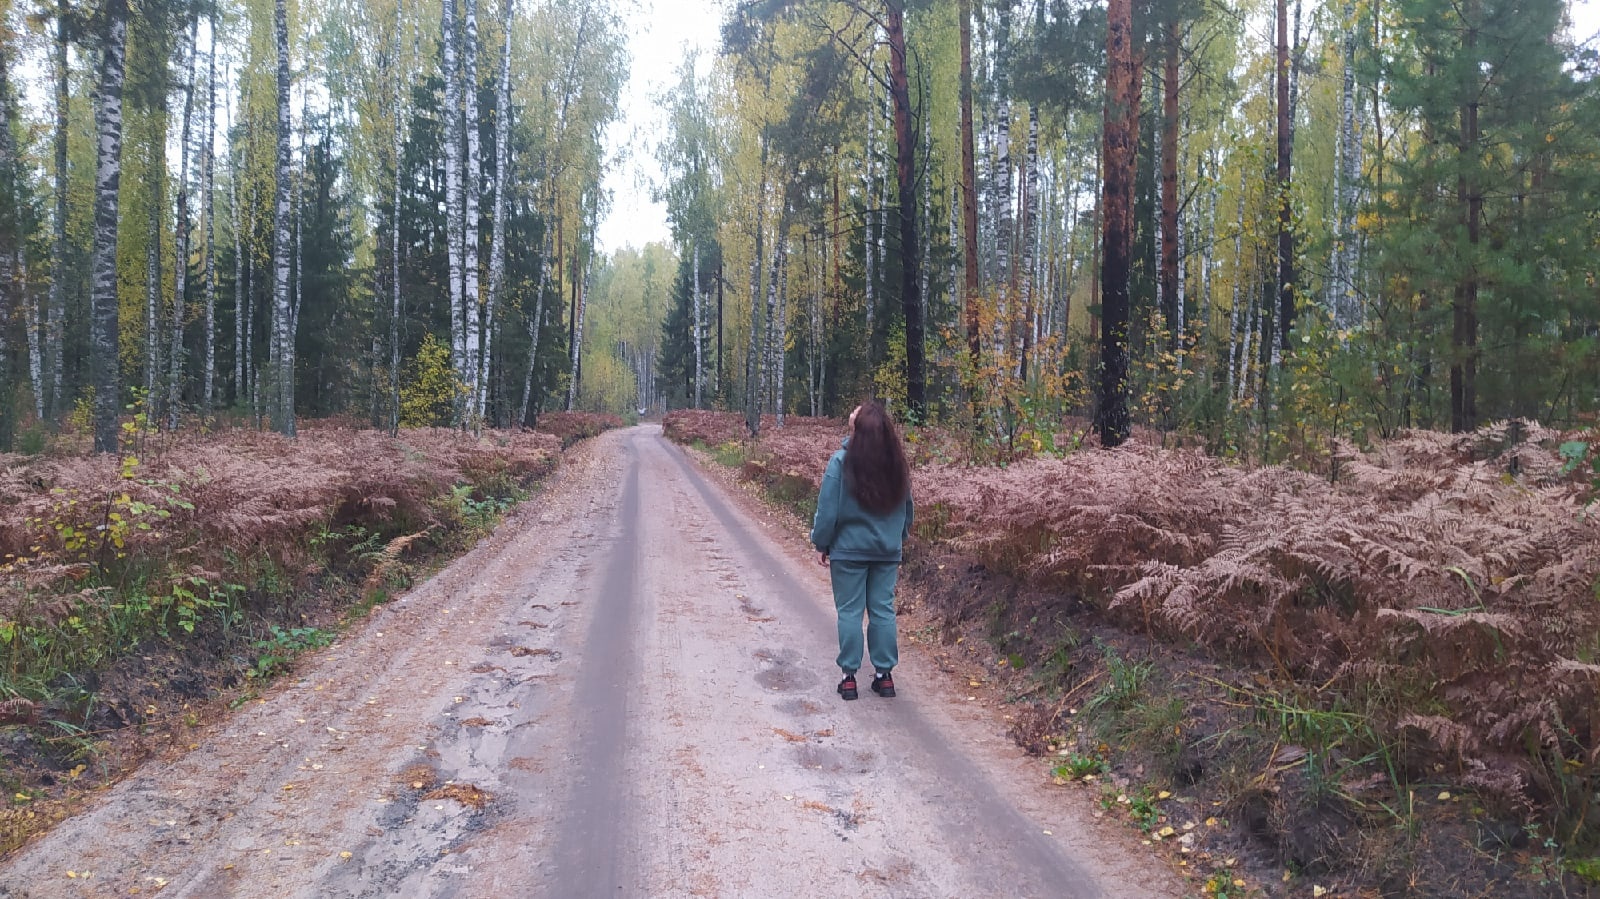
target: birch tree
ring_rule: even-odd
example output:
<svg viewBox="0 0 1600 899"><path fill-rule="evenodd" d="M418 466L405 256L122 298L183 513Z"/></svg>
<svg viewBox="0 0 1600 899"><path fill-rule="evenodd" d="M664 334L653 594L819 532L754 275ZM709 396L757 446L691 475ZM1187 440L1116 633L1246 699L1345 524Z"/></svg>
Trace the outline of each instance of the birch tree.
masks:
<svg viewBox="0 0 1600 899"><path fill-rule="evenodd" d="M180 172L176 188L176 208L173 300L169 357L170 361L167 382L167 430L176 430L178 425L184 365L184 329L190 242L189 201L189 174L191 137L198 44L198 17L192 17L188 38L181 50L185 61L184 102L179 146Z"/></svg>
<svg viewBox="0 0 1600 899"><path fill-rule="evenodd" d="M274 31L277 50L277 72L276 81L277 115L273 259L274 278L272 351L274 404L272 412L276 429L286 436L295 437L293 320L290 291L291 210L290 193L292 176L289 45L286 0L274 0Z"/></svg>
<svg viewBox="0 0 1600 899"><path fill-rule="evenodd" d="M117 244L118 202L122 157L122 98L125 75L127 34L129 10L126 0L106 0L97 11L93 29L96 40L96 168L90 308L91 383L94 389L94 451L109 454L118 451L118 418L120 402L120 364L118 351Z"/></svg>

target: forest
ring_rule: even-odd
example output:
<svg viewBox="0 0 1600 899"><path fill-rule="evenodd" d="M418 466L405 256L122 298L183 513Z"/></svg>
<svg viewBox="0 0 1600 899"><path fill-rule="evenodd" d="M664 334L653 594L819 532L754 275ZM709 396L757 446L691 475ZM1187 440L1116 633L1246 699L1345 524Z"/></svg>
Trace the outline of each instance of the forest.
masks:
<svg viewBox="0 0 1600 899"><path fill-rule="evenodd" d="M9 6L3 51L0 256L0 447L38 448L59 431L88 433L107 452L130 405L164 428L232 420L293 434L296 417L342 417L376 426L531 424L544 409L726 408L745 412L830 414L870 393L902 406L910 421L959 423L998 446L1050 445L1072 420L1109 446L1141 427L1194 438L1218 454L1318 464L1341 438L1362 443L1418 427L1465 431L1509 417L1568 427L1589 422L1597 401L1597 109L1594 36L1574 33L1562 3L1242 3L888 2L761 0L724 8L717 53L688 55L658 96L668 127L630 152L657 157L670 241L597 254L594 232L609 209L606 136L629 72L626 17L598 1L443 5L169 2Z"/></svg>
<svg viewBox="0 0 1600 899"><path fill-rule="evenodd" d="M718 23L714 50L684 50L673 79L653 88L664 126L616 145L631 65L632 7L595 0L41 0L0 6L0 628L0 725L45 710L89 727L61 673L96 669L156 639L202 636L220 608L218 646L293 633L295 584L327 583L369 605L410 580L399 560L412 546L450 554L481 538L585 436L664 413L666 435L730 463L802 514L845 415L865 397L881 398L904 427L926 508L914 585L948 558L993 605L944 596L954 618L989 617L1010 670L1088 651L1033 626L1065 609L1245 672L1219 705L1290 719L1313 787L1381 757L1394 806L1437 765L1502 817L1592 857L1600 749L1597 498L1600 475L1600 35L1563 0L740 0L696 9ZM613 176L629 154L660 167L649 195L665 210L665 239L605 248L596 236L618 199ZM1123 663L1096 638L1093 682ZM1030 589L1055 597L1030 622Z"/></svg>

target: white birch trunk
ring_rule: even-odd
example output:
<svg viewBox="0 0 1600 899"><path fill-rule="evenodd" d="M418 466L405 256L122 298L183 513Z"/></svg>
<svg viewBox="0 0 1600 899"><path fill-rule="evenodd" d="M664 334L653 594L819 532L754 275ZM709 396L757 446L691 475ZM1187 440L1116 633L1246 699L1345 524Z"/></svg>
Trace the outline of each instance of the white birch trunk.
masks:
<svg viewBox="0 0 1600 899"><path fill-rule="evenodd" d="M1360 325L1362 316L1355 289L1357 238L1355 231L1356 192L1360 169L1362 151L1355 95L1356 17L1354 3L1348 0L1343 8L1341 111L1341 122L1336 148L1336 232L1331 289L1333 296L1330 305L1335 328L1341 331Z"/></svg>
<svg viewBox="0 0 1600 899"><path fill-rule="evenodd" d="M774 332L775 339L773 347L774 362L773 395L777 428L783 427L785 420L785 393L787 322L788 250L787 233L780 235L777 247L777 268L776 273L778 304Z"/></svg>
<svg viewBox="0 0 1600 899"><path fill-rule="evenodd" d="M178 426L184 358L183 335L185 320L190 231L189 222L189 166L198 37L198 18L191 23L187 45L183 50L186 69L184 108L180 133L180 161L176 197L173 311L167 388L167 429L174 432Z"/></svg>
<svg viewBox="0 0 1600 899"><path fill-rule="evenodd" d="M70 103L68 13L67 0L60 0L57 11L56 52L54 59L56 128L55 133L55 210L53 226L54 266L49 295L48 343L50 364L49 411L52 418L63 410L64 339L66 268L69 250L67 232L69 180L68 139Z"/></svg>
<svg viewBox="0 0 1600 899"><path fill-rule="evenodd" d="M452 369L463 385L469 382L463 375L468 356L466 342L466 300L464 293L465 228L462 189L462 122L460 108L460 74L457 59L457 0L444 0L442 7L441 39L444 92L442 137L445 157L447 242L452 361ZM453 401L455 425L465 425L466 397L457 397Z"/></svg>
<svg viewBox="0 0 1600 899"><path fill-rule="evenodd" d="M1186 302L1187 298L1188 262L1186 255L1187 244L1184 223L1184 209L1182 184L1187 165L1188 145L1184 142L1180 147L1177 182L1174 188L1177 195L1176 261L1178 266L1174 301L1175 315L1174 330L1177 340L1177 372L1182 373L1185 368L1187 350L1189 345L1186 334L1187 315Z"/></svg>
<svg viewBox="0 0 1600 899"><path fill-rule="evenodd" d="M752 437L758 436L760 427L761 401L758 338L760 331L760 310L764 215L766 203L768 149L763 138L759 166L759 185L755 201L754 250L752 254L749 284L750 323L745 364L745 398L746 426Z"/></svg>
<svg viewBox="0 0 1600 899"><path fill-rule="evenodd" d="M692 298L694 354L695 361L694 376L694 409L702 409L703 369L703 345L704 341L703 308L699 272L699 249L697 245L693 251L693 289Z"/></svg>
<svg viewBox="0 0 1600 899"><path fill-rule="evenodd" d="M215 318L217 291L215 232L215 145L216 87L215 73L217 17L213 11L209 26L210 31L207 73L206 134L203 146L201 167L204 225L206 283L205 288L204 360L203 365L202 409L204 417L209 418L214 406L215 388Z"/></svg>
<svg viewBox="0 0 1600 899"><path fill-rule="evenodd" d="M1039 157L1038 153L1039 125L1037 106L1029 105L1029 127L1024 164L1024 199L1022 210L1020 279L1018 301L1027 320L1021 323L1024 342L1018 349L1018 370L1026 366L1026 347L1037 342L1036 316L1038 311L1035 294L1037 279L1036 269L1039 211Z"/></svg>
<svg viewBox="0 0 1600 899"><path fill-rule="evenodd" d="M246 322L248 318L248 291L244 276L245 266L243 238L246 228L242 216L243 212L240 201L239 183L242 176L242 150L230 143L230 158L229 196L234 255L234 301L235 309L234 400L236 405L243 406L249 394L246 378ZM227 130L232 135L233 119L231 93L226 104Z"/></svg>
<svg viewBox="0 0 1600 899"><path fill-rule="evenodd" d="M24 312L29 364L30 384L36 420L41 421L45 419L44 368L41 340L41 328L44 316L40 305L45 299L29 289L24 242L19 234L15 250L16 296L20 299Z"/></svg>
<svg viewBox="0 0 1600 899"><path fill-rule="evenodd" d="M148 162L147 175L150 180L151 200L149 208L149 233L146 256L145 313L145 410L148 422L154 421L158 403L161 397L159 393L161 310L161 251L163 193L161 186L165 170L164 139L159 147L151 150L154 157Z"/></svg>
<svg viewBox="0 0 1600 899"><path fill-rule="evenodd" d="M535 311L533 316L528 319L527 327L530 340L525 378L518 419L518 427L526 424L537 357L537 352L543 318L545 293L548 287L550 242L547 232L540 258L540 274L535 296Z"/></svg>
<svg viewBox="0 0 1600 899"><path fill-rule="evenodd" d="M575 409L581 386L581 357L584 323L588 290L593 267L592 260L580 277L578 306L573 325L574 336L571 349L571 374L566 405L566 410L571 411Z"/></svg>
<svg viewBox="0 0 1600 899"><path fill-rule="evenodd" d="M865 203L864 259L865 273L864 289L865 301L865 320L868 362L870 368L876 309L875 283L876 279L876 227L878 206L876 136L877 117L873 111L876 82L870 66L866 73L866 81L868 100L865 179Z"/></svg>
<svg viewBox="0 0 1600 899"><path fill-rule="evenodd" d="M480 370L480 383L487 384L492 362L494 327L497 309L503 293L506 258L505 233L507 209L507 190L510 176L511 56L512 50L513 0L502 0L503 48L497 94L495 125L496 154L489 275L489 288L485 317L492 327L486 328ZM477 416L481 421L485 412L487 388L480 392Z"/></svg>
<svg viewBox="0 0 1600 899"><path fill-rule="evenodd" d="M101 10L104 26L98 49L95 115L97 142L90 327L91 379L94 388L95 452L108 453L117 451L120 375L118 347L117 248L118 201L122 142L122 98L125 73L128 7L125 0L110 0Z"/></svg>
<svg viewBox="0 0 1600 899"><path fill-rule="evenodd" d="M1235 228L1234 253L1229 333L1229 367L1228 371L1229 405L1230 411L1236 401L1242 398L1241 375L1244 369L1236 368L1238 361L1240 312L1239 307L1240 296L1244 273L1243 238L1247 183L1245 173L1241 172L1239 186L1238 207ZM1243 357L1248 361L1248 333L1246 333ZM1248 314L1244 320L1248 330L1249 324Z"/></svg>
<svg viewBox="0 0 1600 899"><path fill-rule="evenodd" d="M485 382L480 376L481 342L487 329L480 283L479 210L482 173L478 113L477 70L478 47L477 0L466 0L465 13L462 82L466 153L466 160L463 173L464 207L463 265L464 273L464 331L466 350L463 371L469 405L467 426L479 428Z"/></svg>
<svg viewBox="0 0 1600 899"><path fill-rule="evenodd" d="M274 13L277 54L276 94L277 98L276 174L274 213L274 330L273 415L275 428L286 436L295 436L293 365L293 321L290 292L290 226L291 222L290 193L292 175L289 47L286 0L275 0Z"/></svg>
<svg viewBox="0 0 1600 899"><path fill-rule="evenodd" d="M1199 164L1205 167L1206 172L1199 180L1207 186L1207 202L1205 218L1206 237L1202 243L1202 249L1200 329L1200 338L1210 333L1212 323L1211 319L1213 282L1217 228L1217 212L1219 200L1219 184L1214 154L1202 157ZM1204 166L1209 159L1212 165Z"/></svg>
<svg viewBox="0 0 1600 899"><path fill-rule="evenodd" d="M11 364L9 342L11 331L11 322L18 306L25 308L26 343L33 343L35 330L19 276L16 253L22 244L21 224L16 193L17 156L12 136L12 109L9 64L9 54L0 53L0 186L7 188L0 197L0 403L9 404L13 386L10 378Z"/></svg>

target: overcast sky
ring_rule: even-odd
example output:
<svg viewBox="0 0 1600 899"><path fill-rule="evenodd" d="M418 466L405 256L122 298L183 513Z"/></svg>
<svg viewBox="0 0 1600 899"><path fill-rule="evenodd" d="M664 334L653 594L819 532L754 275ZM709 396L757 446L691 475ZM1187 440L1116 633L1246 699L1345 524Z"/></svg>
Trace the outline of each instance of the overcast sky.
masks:
<svg viewBox="0 0 1600 899"><path fill-rule="evenodd" d="M651 183L661 177L654 155L654 142L664 130L664 122L654 98L668 85L687 47L700 48L704 63L717 47L723 5L717 0L641 0L631 13L632 77L624 92L622 115L607 132L611 152L621 160L610 168L606 184L612 195L611 211L598 229L597 240L602 251L610 252L628 245L640 247L649 242L669 239L664 207L650 201ZM1573 0L1573 18L1576 37L1596 46L1600 23L1600 0Z"/></svg>
<svg viewBox="0 0 1600 899"><path fill-rule="evenodd" d="M717 0L641 0L632 13L631 43L632 65L630 81L623 93L622 116L608 128L607 138L611 153L621 158L607 173L606 185L613 197L610 212L595 235L603 253L629 245L640 247L651 241L666 241L669 237L664 206L650 201L651 184L661 177L653 146L666 127L655 97L675 81L675 72L688 49L700 49L703 65L707 64L718 43L722 6Z"/></svg>

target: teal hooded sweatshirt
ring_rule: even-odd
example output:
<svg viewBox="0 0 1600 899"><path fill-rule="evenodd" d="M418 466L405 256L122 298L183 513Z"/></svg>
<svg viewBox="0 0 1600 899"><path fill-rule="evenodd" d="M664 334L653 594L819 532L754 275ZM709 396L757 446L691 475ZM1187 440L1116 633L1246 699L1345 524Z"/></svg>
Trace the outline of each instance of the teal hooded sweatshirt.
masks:
<svg viewBox="0 0 1600 899"><path fill-rule="evenodd" d="M909 494L903 504L885 515L875 515L862 508L845 483L844 462L845 448L831 455L820 487L811 541L817 550L836 560L863 562L901 562L903 543L909 536L914 514L913 502Z"/></svg>

